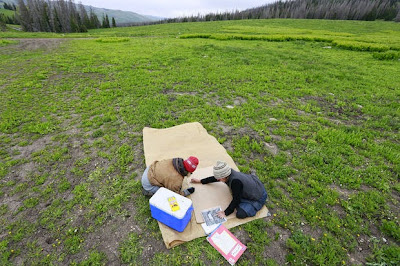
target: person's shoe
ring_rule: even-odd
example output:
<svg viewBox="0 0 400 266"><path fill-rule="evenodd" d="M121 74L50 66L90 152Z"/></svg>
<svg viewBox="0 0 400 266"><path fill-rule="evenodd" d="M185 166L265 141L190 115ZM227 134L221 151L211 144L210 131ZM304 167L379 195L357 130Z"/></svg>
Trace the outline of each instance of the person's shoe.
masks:
<svg viewBox="0 0 400 266"><path fill-rule="evenodd" d="M142 189L142 193L145 197L146 196L150 197L154 195L154 194L148 191L146 191L143 187Z"/></svg>

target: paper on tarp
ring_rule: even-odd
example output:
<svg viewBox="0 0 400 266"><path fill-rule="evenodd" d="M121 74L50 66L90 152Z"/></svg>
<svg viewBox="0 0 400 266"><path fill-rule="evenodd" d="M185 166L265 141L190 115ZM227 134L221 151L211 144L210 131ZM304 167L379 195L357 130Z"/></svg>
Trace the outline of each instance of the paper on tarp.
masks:
<svg viewBox="0 0 400 266"><path fill-rule="evenodd" d="M158 129L145 127L143 130L143 140L145 160L147 167L156 160L168 159L169 158L180 157L185 159L190 156L196 156L199 160L198 168L192 176L196 176L198 169L200 175L202 168L212 167L219 160L227 162L229 166L238 171L238 169L234 162L225 149L213 136L209 135L204 127L199 122L194 122L163 129ZM201 226L197 221L193 212L192 217L188 225L183 232L180 233L159 222L158 222L164 242L167 248L171 248L175 246L205 235L204 231ZM265 205L255 216L244 219L238 219L235 217L230 217L224 224L227 229L231 228L247 222L267 216L268 211ZM192 199L196 214L197 212L196 207L199 201L207 199L213 195L221 195L221 191L218 188L218 193L214 192L210 189L206 189L202 192L197 190L196 185L196 192L189 197ZM190 181L190 177L185 177L183 183L183 190L193 185ZM215 205L207 208L218 206L223 207L218 198ZM201 188L206 188L214 184L206 184ZM218 184L225 186L230 195L229 188L223 183ZM222 200L226 199L226 193Z"/></svg>

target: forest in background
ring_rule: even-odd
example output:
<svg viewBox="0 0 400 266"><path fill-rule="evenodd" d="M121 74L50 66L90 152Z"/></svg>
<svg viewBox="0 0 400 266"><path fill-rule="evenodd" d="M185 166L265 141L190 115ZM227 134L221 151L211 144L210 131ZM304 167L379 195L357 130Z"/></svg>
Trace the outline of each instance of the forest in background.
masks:
<svg viewBox="0 0 400 266"><path fill-rule="evenodd" d="M5 3L4 8L16 11L13 16L1 16L0 19L4 24L20 24L23 30L29 32L54 32L59 33L82 32L87 32L88 29L105 28L116 27L116 22L113 16L111 19L111 23L107 14L103 17L101 22L92 9L90 9L88 13L87 11L82 3L76 4L71 0L67 1L61 0L54 1L40 0L18 0L18 4L17 6Z"/></svg>
<svg viewBox="0 0 400 266"><path fill-rule="evenodd" d="M303 19L357 20L374 21L372 20L400 21L400 2L397 0L291 0L287 1L279 1L258 7L245 10L220 13L211 13L204 15L199 14L195 15L148 22L122 23L117 26L133 26L166 23L195 22L252 19L288 18ZM85 32L89 29L117 27L115 17L111 17L111 23L108 15L104 15L101 22L91 8L88 12L82 4L76 4L71 0L66 1L64 0L50 1L46 0L18 0L18 5L6 4L3 8L15 11L15 15L9 16L0 13L0 28L6 29L5 24L21 24L23 31L36 32L54 32L58 33L77 32Z"/></svg>
<svg viewBox="0 0 400 266"><path fill-rule="evenodd" d="M397 0L290 0L288 1L278 1L258 7L249 9L242 11L236 11L220 13L211 13L204 15L190 16L168 19L157 22L144 23L147 24L165 23L188 22L213 21L253 19L291 18L298 19L319 19L342 20L363 20L367 21L382 20L400 22L400 2Z"/></svg>

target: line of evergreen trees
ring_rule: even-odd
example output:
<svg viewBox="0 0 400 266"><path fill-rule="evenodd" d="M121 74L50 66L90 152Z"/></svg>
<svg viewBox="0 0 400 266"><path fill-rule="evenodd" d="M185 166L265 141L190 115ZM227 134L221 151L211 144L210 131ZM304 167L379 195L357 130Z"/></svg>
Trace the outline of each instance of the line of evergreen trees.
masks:
<svg viewBox="0 0 400 266"><path fill-rule="evenodd" d="M9 4L4 2L3 7L5 9L9 10L16 11L16 9L17 9L15 4Z"/></svg>
<svg viewBox="0 0 400 266"><path fill-rule="evenodd" d="M12 16L8 15L8 16L2 13L0 13L0 28L1 30L5 30L6 28L6 24L19 24L19 21L17 17L14 11L14 13ZM8 10L15 11L16 11L17 7L13 4L3 3L3 8Z"/></svg>
<svg viewBox="0 0 400 266"><path fill-rule="evenodd" d="M273 4L267 5L257 8L249 9L241 12L241 15L248 18L288 18L311 19L322 19L345 20L374 20L381 19L389 21L400 21L400 4L399 0L296 0L294 1L279 1Z"/></svg>
<svg viewBox="0 0 400 266"><path fill-rule="evenodd" d="M103 27L105 28L109 28L110 24L108 16L104 16L102 22L100 22L97 16L91 8L89 14L81 3L77 5L71 0L66 1L62 0L51 1L49 0L18 0L18 8L19 20L23 30L30 32L53 32L60 33L83 32L87 32L88 29L94 29ZM115 20L113 20L113 27L115 24Z"/></svg>
<svg viewBox="0 0 400 266"><path fill-rule="evenodd" d="M5 25L6 24L19 24L19 21L16 15L15 14L12 16L6 16L6 15L1 13L0 16L0 23Z"/></svg>
<svg viewBox="0 0 400 266"><path fill-rule="evenodd" d="M3 14L0 14L0 31L4 31L6 30L6 26L5 17Z"/></svg>
<svg viewBox="0 0 400 266"><path fill-rule="evenodd" d="M285 18L308 19L355 20L372 20L383 19L383 20L400 22L400 0L293 0L283 1L279 1L259 7L249 9L242 11L238 11L219 13L210 13L205 15L189 16L177 18L167 19L156 22L143 23L134 25L169 23L209 21L231 20L254 19Z"/></svg>

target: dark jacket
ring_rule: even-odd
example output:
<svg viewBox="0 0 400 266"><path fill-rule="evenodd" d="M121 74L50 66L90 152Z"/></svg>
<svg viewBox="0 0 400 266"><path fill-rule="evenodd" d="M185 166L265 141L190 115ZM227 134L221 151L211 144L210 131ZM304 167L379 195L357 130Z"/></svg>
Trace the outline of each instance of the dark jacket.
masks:
<svg viewBox="0 0 400 266"><path fill-rule="evenodd" d="M232 169L229 177L226 183L230 188L232 192L233 199L230 204L225 211L225 215L231 214L239 205L241 199L244 199L257 201L262 197L265 190L264 186L260 180L254 175L241 173ZM213 176L200 180L203 185L204 184L220 181Z"/></svg>

